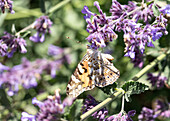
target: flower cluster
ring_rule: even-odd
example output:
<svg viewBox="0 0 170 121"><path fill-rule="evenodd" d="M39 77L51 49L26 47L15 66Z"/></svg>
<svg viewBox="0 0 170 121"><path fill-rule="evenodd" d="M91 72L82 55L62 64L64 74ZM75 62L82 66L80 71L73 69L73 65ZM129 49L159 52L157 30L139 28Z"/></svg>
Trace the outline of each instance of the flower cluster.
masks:
<svg viewBox="0 0 170 121"><path fill-rule="evenodd" d="M94 2L94 6L96 6L100 14L101 15L98 15L89 11L88 7L86 5L82 11L83 14L85 14L87 15L83 17L85 18L87 23L88 23L87 28L87 32L91 34L86 38L91 44L92 48L96 49L100 47L106 47L106 45L109 41L113 41L112 40L117 38L117 34L113 31L112 25L111 27L108 23L110 23L111 19L107 18L105 12L104 14L100 7L98 2L96 1ZM92 15L93 17L93 18L91 21L90 18Z"/></svg>
<svg viewBox="0 0 170 121"><path fill-rule="evenodd" d="M154 109L150 109L146 107L143 107L141 113L138 117L139 121L155 121L155 119L159 117L160 118L170 118L170 109L169 104L164 101L160 100L156 100L155 103L156 107Z"/></svg>
<svg viewBox="0 0 170 121"><path fill-rule="evenodd" d="M154 111L153 110L146 107L143 107L141 113L138 117L139 121L154 121L155 119L158 115L154 115Z"/></svg>
<svg viewBox="0 0 170 121"><path fill-rule="evenodd" d="M48 96L47 100L46 100L42 102L39 101L35 98L32 99L32 103L40 108L39 109L39 110L37 114L36 115L32 115L25 112L22 113L21 121L46 121L44 120L48 121L51 121L56 120L54 121L60 120L61 116L64 112L65 107L68 106L72 105L72 104L74 100L74 98L70 98L70 97L65 98L63 102L61 102L61 98L59 92L61 90L57 89L55 92L55 96Z"/></svg>
<svg viewBox="0 0 170 121"><path fill-rule="evenodd" d="M88 111L100 103L98 102L90 95L89 96L88 94L87 99L85 99L84 106L82 107L83 111L83 113L87 112ZM106 118L105 117L108 113L107 109L105 108L103 108L98 111L92 114L92 116L100 121L102 121Z"/></svg>
<svg viewBox="0 0 170 121"><path fill-rule="evenodd" d="M104 121L134 121L130 118L133 117L136 113L136 111L134 110L129 111L127 114L124 112L120 112L119 114L113 115L109 117L108 116L105 120L104 118Z"/></svg>
<svg viewBox="0 0 170 121"><path fill-rule="evenodd" d="M165 15L169 16L170 14L170 5L168 3L168 5L160 9L160 13L161 12Z"/></svg>
<svg viewBox="0 0 170 121"><path fill-rule="evenodd" d="M122 31L124 32L125 52L126 52L125 56L127 56L133 59L135 59L135 56L138 56L136 51L139 50L142 55L143 53L146 45L149 47L154 47L152 40L154 41L160 38L164 33L165 35L169 32L166 31L167 21L162 13L158 16L154 16L152 9L153 4L152 3L148 5L147 4L142 2L140 7L139 5L138 7L138 3L133 2L129 2L128 5L122 5L118 2L115 0L113 0L111 8L110 7L111 16L106 16L106 14L101 10L98 2L94 2L94 6L96 6L100 14L100 15L93 13L89 10L87 6L86 5L82 11L83 14L86 14L85 18L87 23L87 31L88 31L90 35L86 38L91 44L92 48L96 49L100 47L106 47L106 44L110 41L117 38L117 36L114 31L118 31L118 32ZM152 16L153 17L155 17L155 21L150 24ZM138 63L140 68L143 64ZM163 10L161 11L165 12L164 11L168 13L167 11ZM91 21L91 16L93 16L92 20ZM141 23L141 19L143 22L145 23Z"/></svg>
<svg viewBox="0 0 170 121"><path fill-rule="evenodd" d="M18 51L16 50L19 49L21 53L26 53L27 51L25 47L26 46L26 42L23 38L17 37L13 35L9 34L11 33L5 32L4 31L4 36L0 37L0 56L5 56L12 57L14 52Z"/></svg>
<svg viewBox="0 0 170 121"><path fill-rule="evenodd" d="M58 54L62 55L61 57L57 59L52 61L53 60L42 59L38 59L32 62L29 61L25 58L22 59L22 64L18 65L17 65L12 68L7 67L1 64L0 67L0 86L4 85L7 89L8 87L8 95L12 96L13 95L17 92L18 92L18 88L20 84L21 85L26 89L28 89L37 86L37 80L41 79L41 75L45 70L46 72L46 73L51 75L51 76L53 79L56 75L56 71L59 70L62 64L65 60L69 62L67 63L70 63L70 60L65 57L65 56L69 57L69 55L68 54L64 56L64 50L65 49L60 48L60 50L63 50L59 53L56 54L60 55ZM57 52L56 51L57 48L54 47L57 47L53 45L49 47L50 53L55 53L51 51L53 51ZM5 72L3 72L3 70L8 70ZM53 47L53 50L52 49Z"/></svg>
<svg viewBox="0 0 170 121"><path fill-rule="evenodd" d="M144 59L143 55L137 47L134 51L135 53L135 58L131 59L131 61L134 65L134 67L137 67L142 68L144 63L143 57Z"/></svg>
<svg viewBox="0 0 170 121"><path fill-rule="evenodd" d="M52 22L49 18L48 16L42 16L39 18L34 22L32 27L35 29L36 29L37 32L32 36L28 39L32 40L34 42L43 42L45 39L45 35L47 32L50 33L50 27L52 26Z"/></svg>
<svg viewBox="0 0 170 121"><path fill-rule="evenodd" d="M156 106L154 110L155 112L159 113L159 117L164 118L170 118L170 103L168 103L165 101L158 99L160 100L156 100L155 103Z"/></svg>
<svg viewBox="0 0 170 121"><path fill-rule="evenodd" d="M147 80L150 80L150 82L152 85L152 87L162 88L164 86L165 82L167 79L166 77L162 76L160 75L162 74L158 74L156 77L154 74L148 73L147 76L148 76Z"/></svg>
<svg viewBox="0 0 170 121"><path fill-rule="evenodd" d="M113 115L106 118L106 117L108 113L108 112L106 108L103 108L98 111L92 114L92 116L100 121L114 121L112 120L117 121L134 121L130 118L135 115L136 111L134 110L128 112L128 114L124 113L126 112L121 112L118 114ZM85 99L84 106L81 108L83 109L83 113L87 112L88 111L100 103L96 101L93 97L89 95L86 100Z"/></svg>
<svg viewBox="0 0 170 121"><path fill-rule="evenodd" d="M10 10L8 11L12 14L16 13L15 12L12 8L12 5L13 1L9 0L0 0L0 7L2 12L4 13L6 8Z"/></svg>

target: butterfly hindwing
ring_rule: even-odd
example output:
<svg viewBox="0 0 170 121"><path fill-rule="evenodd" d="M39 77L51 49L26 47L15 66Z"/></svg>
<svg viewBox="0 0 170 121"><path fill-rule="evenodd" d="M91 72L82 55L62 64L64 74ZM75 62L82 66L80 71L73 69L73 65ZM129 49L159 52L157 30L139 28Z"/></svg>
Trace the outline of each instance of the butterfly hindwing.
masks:
<svg viewBox="0 0 170 121"><path fill-rule="evenodd" d="M96 74L95 79L95 85L101 87L103 87L114 83L119 77L120 73L118 69L116 69L111 61L114 59L111 55L107 54L104 54L99 52L98 55L98 64L95 65L99 67L96 67L97 69L98 70L94 69L94 74Z"/></svg>

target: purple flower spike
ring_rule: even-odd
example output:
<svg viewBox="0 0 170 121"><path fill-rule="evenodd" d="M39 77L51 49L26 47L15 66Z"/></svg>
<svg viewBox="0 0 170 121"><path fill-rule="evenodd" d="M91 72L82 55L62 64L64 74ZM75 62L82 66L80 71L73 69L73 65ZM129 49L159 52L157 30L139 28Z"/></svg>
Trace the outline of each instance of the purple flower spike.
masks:
<svg viewBox="0 0 170 121"><path fill-rule="evenodd" d="M154 110L155 112L159 112L159 114L158 115L163 118L170 118L170 110L169 103L168 103L164 100L157 99L155 102L155 104L156 106Z"/></svg>
<svg viewBox="0 0 170 121"><path fill-rule="evenodd" d="M50 45L48 49L48 55L55 56L62 54L64 51L64 49L60 48L60 47L52 45Z"/></svg>
<svg viewBox="0 0 170 121"><path fill-rule="evenodd" d="M84 113L88 111L94 107L99 104L90 94L89 96L88 94L87 99L85 99L84 106L82 107L83 111L83 113ZM105 108L103 108L98 111L92 114L92 116L100 121L103 121L105 117L108 113L107 109Z"/></svg>
<svg viewBox="0 0 170 121"><path fill-rule="evenodd" d="M23 111L21 120L24 121L26 121L26 119L30 121L49 121L56 120L54 121L60 120L61 115L64 113L64 109L66 106L70 106L73 103L74 99L74 98L67 97L63 102L62 104L61 98L59 92L61 90L57 89L55 92L55 96L48 96L48 97L45 101L41 102L39 101L35 98L33 98L32 102L34 105L38 105L39 109L38 113L35 116L31 115L28 114L24 112Z"/></svg>
<svg viewBox="0 0 170 121"><path fill-rule="evenodd" d="M170 13L170 4L168 4L168 5L160 9L160 13L161 11L165 16L167 14L169 17Z"/></svg>
<svg viewBox="0 0 170 121"><path fill-rule="evenodd" d="M23 40L25 39L18 37L14 37L16 36L9 34L11 33L4 32L4 37L3 35L0 39L0 54L1 56L5 56L5 55L9 57L9 58L13 56L13 53L17 51L17 49L19 49L21 53L25 53L27 52L26 47L27 43L26 45L26 40Z"/></svg>
<svg viewBox="0 0 170 121"><path fill-rule="evenodd" d="M135 54L135 58L133 59L131 59L131 61L134 65L134 67L137 67L142 68L144 63L143 59L143 55L138 48L135 48L134 52Z"/></svg>
<svg viewBox="0 0 170 121"><path fill-rule="evenodd" d="M16 13L15 12L12 8L12 5L13 1L9 0L0 0L0 6L2 13L4 13L6 8L10 10L8 11L12 14Z"/></svg>
<svg viewBox="0 0 170 121"><path fill-rule="evenodd" d="M125 6L121 5L118 1L117 3L117 0L112 0L112 5L110 11L111 14L112 12L112 19L115 20L121 17L123 14L123 13L127 12L125 10Z"/></svg>
<svg viewBox="0 0 170 121"><path fill-rule="evenodd" d="M165 80L166 82L167 78L163 76L160 75L162 74L158 74L156 77L154 74L148 73L147 76L148 76L147 80L150 80L150 82L152 85L152 87L157 87L158 89L163 87L165 83Z"/></svg>
<svg viewBox="0 0 170 121"><path fill-rule="evenodd" d="M41 74L45 72L48 74L50 74L53 79L56 75L56 71L60 69L61 66L65 59L64 55L63 57L60 57L60 59L52 60L54 61L43 59L38 59L35 61L31 62L29 61L25 58L22 59L22 64L14 66L13 68L9 68L5 67L2 65L0 65L0 75L1 73L0 80L0 87L4 85L5 88L7 88L8 95L12 96L18 92L19 85L26 89L27 89L38 86L37 85L37 80L41 79ZM59 54L63 55L65 54L61 53ZM4 73L4 70L8 70L6 71Z"/></svg>
<svg viewBox="0 0 170 121"><path fill-rule="evenodd" d="M136 111L134 110L132 110L127 113L129 114L127 114L123 112L118 113L120 114L116 114L106 118L105 119L104 121L134 121L130 118L133 117L136 113Z"/></svg>
<svg viewBox="0 0 170 121"><path fill-rule="evenodd" d="M50 28L52 25L52 23L48 16L42 16L36 20L33 25L33 28L37 30L37 33L36 33L28 39L32 40L30 41L37 42L44 42L45 39L45 35L47 32L50 33Z"/></svg>
<svg viewBox="0 0 170 121"><path fill-rule="evenodd" d="M156 116L155 118L154 116L154 111L151 109L144 107L143 106L141 113L138 117L138 120L141 121L155 121Z"/></svg>

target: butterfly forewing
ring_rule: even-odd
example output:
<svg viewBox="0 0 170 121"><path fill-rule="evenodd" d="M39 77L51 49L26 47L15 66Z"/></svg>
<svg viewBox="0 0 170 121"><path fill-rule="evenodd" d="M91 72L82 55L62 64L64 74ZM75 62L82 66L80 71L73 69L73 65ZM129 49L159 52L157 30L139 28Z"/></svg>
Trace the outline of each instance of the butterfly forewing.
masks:
<svg viewBox="0 0 170 121"><path fill-rule="evenodd" d="M90 75L92 74L92 69L88 66L90 65L90 61L94 53L90 52L92 51L87 51L87 53L80 62L77 67L75 71L71 77L71 78L67 86L67 94L73 97L77 97L80 94L85 91L93 89L95 87L94 80L93 82Z"/></svg>

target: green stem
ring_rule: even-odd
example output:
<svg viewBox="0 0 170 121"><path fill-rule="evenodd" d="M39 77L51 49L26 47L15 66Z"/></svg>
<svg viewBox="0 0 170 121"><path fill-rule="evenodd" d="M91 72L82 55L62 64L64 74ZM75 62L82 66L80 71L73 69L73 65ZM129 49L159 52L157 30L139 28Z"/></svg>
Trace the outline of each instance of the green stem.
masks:
<svg viewBox="0 0 170 121"><path fill-rule="evenodd" d="M124 90L121 89L121 88L117 90L118 91L113 94L108 98L93 108L84 114L80 116L81 120L82 121L89 117L90 116L95 112L98 110L99 110L104 107L105 107L105 105L109 104L111 102L115 99L116 99L116 97L120 96L118 95L123 95L124 94Z"/></svg>
<svg viewBox="0 0 170 121"><path fill-rule="evenodd" d="M99 110L104 107L111 102L117 97L120 95L122 96L124 94L124 90L120 88L121 89L118 89L116 93L113 94L108 98L93 108L87 112L80 116L81 120L82 121L89 117L90 116L95 112ZM136 74L132 80L136 81L146 73L152 68L159 62L163 60L169 53L168 50L166 53L162 54L159 56L152 62L144 68L138 73Z"/></svg>
<svg viewBox="0 0 170 121"><path fill-rule="evenodd" d="M50 14L57 10L58 9L62 7L66 4L72 0L65 0L61 2L53 7L49 9L48 14Z"/></svg>
<svg viewBox="0 0 170 121"><path fill-rule="evenodd" d="M158 64L158 62L162 61L169 53L170 52L165 52L167 53L164 53L159 56L153 61L145 67L131 79L134 81L136 81L140 78L145 74L157 64Z"/></svg>
<svg viewBox="0 0 170 121"><path fill-rule="evenodd" d="M125 98L124 100L124 94L122 98L122 103L121 112L124 112L124 102Z"/></svg>
<svg viewBox="0 0 170 121"><path fill-rule="evenodd" d="M18 36L16 37L20 36L20 33L22 33L32 28L33 28L34 21L33 23L24 28L15 34L15 36Z"/></svg>

